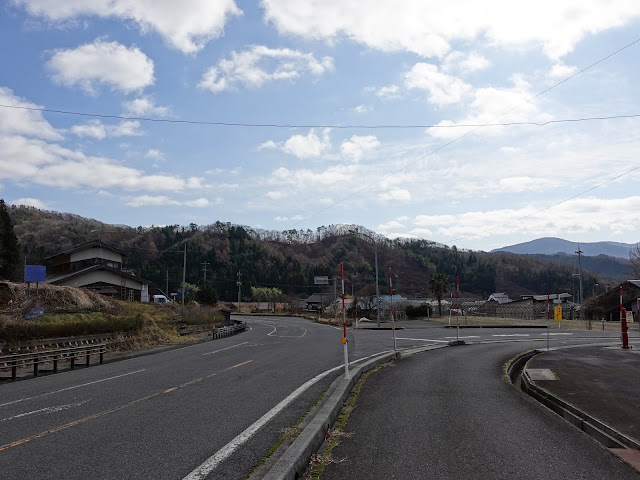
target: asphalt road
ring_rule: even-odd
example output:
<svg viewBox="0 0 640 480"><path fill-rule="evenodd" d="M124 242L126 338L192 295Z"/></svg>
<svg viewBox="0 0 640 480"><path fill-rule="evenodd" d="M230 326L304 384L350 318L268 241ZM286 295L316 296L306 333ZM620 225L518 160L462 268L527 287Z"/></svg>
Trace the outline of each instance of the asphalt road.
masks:
<svg viewBox="0 0 640 480"><path fill-rule="evenodd" d="M640 474L585 435L503 380L503 364L518 353L541 345L537 342L519 342L469 345L436 350L404 358L370 376L362 389L345 429L352 437L342 439L332 454L333 460L321 476L322 480L351 478L384 479L398 478L411 479L640 479Z"/></svg>
<svg viewBox="0 0 640 480"><path fill-rule="evenodd" d="M125 478L130 479L243 478L280 438L283 429L292 425L343 370L342 330L297 318L277 317L246 317L252 330L235 336L152 355L18 382L0 384L0 479L48 479ZM428 322L405 322L405 330L396 330L397 348L449 342L456 332ZM392 331L357 330L349 332L349 356L352 361L393 348ZM469 341L509 341L543 339L541 330L474 329L459 331ZM553 332L552 343L562 344L595 341L604 334L611 340L618 336L613 332ZM520 351L528 347L518 344L514 349Z"/></svg>
<svg viewBox="0 0 640 480"><path fill-rule="evenodd" d="M4 479L50 479L123 478L183 479L222 449L308 381L334 367L339 367L303 391L298 397L249 435L244 442L227 448L213 460L216 466L211 471L210 478L242 478L276 442L284 428L294 423L318 397L324 388L341 372L342 348L340 330L301 319L268 317L248 319L252 330L235 336L153 355L7 384L0 385L0 477Z"/></svg>

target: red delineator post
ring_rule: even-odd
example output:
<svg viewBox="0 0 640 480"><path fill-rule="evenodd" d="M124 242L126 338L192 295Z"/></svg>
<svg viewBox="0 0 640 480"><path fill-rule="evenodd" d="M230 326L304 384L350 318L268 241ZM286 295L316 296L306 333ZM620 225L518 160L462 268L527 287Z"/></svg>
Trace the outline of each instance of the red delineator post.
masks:
<svg viewBox="0 0 640 480"><path fill-rule="evenodd" d="M626 310L623 306L623 290L621 285L620 290L620 317L622 337L622 349L629 349L628 338L628 332L626 318Z"/></svg>

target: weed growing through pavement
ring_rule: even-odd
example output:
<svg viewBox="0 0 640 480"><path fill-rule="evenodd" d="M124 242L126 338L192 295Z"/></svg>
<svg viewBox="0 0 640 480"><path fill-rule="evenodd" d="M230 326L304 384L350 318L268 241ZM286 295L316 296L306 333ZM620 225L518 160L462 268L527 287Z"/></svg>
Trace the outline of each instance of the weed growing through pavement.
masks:
<svg viewBox="0 0 640 480"><path fill-rule="evenodd" d="M325 437L325 444L327 446L322 454L313 454L306 471L302 478L305 480L318 480L322 474L327 465L331 463L339 463L344 460L337 460L332 458L331 454L333 450L339 443L342 438L350 438L354 433L344 432L345 427L351 413L355 409L355 404L362 387L370 375L392 364L394 362L388 362L377 367L363 374L343 406L333 428L329 429Z"/></svg>

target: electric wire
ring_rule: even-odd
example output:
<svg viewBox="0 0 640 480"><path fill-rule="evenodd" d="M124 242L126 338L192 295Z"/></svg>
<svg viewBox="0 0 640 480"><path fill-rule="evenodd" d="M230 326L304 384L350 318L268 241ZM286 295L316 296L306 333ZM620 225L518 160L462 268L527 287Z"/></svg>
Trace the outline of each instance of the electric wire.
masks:
<svg viewBox="0 0 640 480"><path fill-rule="evenodd" d="M522 102L505 111L489 121L479 126L475 127L450 141L420 156L414 160L387 174L375 181L363 187L327 206L291 225L291 228L295 227L306 221L339 205L408 168L444 149L449 146L462 140L473 133L510 113L524 105L531 103L534 100L563 84L614 56L640 42L640 37L594 62L562 80Z"/></svg>
<svg viewBox="0 0 640 480"><path fill-rule="evenodd" d="M485 230L476 233L453 239L451 242L455 242L461 240L471 238L482 235L515 222L520 222L520 221L551 209L581 196L602 186L640 169L640 165L638 165L620 174L606 180L572 196L537 210L521 217L513 218L501 224Z"/></svg>
<svg viewBox="0 0 640 480"><path fill-rule="evenodd" d="M640 114L622 114L602 116L555 119L542 122L527 121L496 123L489 122L480 124L391 124L369 125L363 124L359 125L321 124L290 124L231 122L196 120L185 120L161 118L116 115L53 109L41 107L32 107L20 105L12 105L0 104L0 108L42 112L97 118L144 122L212 126L258 128L273 128L296 129L316 128L343 129L425 129L429 128L438 129L473 128L521 126L533 126L544 127L552 124L571 123L620 119L628 119L639 118Z"/></svg>

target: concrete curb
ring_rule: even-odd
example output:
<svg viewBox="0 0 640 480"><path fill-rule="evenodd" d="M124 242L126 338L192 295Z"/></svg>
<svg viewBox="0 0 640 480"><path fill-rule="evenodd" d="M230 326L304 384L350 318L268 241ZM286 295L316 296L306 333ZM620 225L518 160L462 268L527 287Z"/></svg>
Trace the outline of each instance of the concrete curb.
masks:
<svg viewBox="0 0 640 480"><path fill-rule="evenodd" d="M535 384L530 378L526 371L526 365L535 356L544 351L538 350L532 350L518 355L509 361L506 369L506 373L513 384L534 399L591 437L615 455L636 469L640 471L640 463L637 453L640 449L640 443L634 439L605 424L571 404L565 401L543 388ZM519 372L521 372L519 386L514 382Z"/></svg>
<svg viewBox="0 0 640 480"><path fill-rule="evenodd" d="M262 480L295 480L297 475L302 475L306 469L311 457L323 443L326 433L334 423L340 412L344 403L363 374L381 364L396 358L400 358L430 350L447 347L449 345L431 345L402 351L384 353L350 370L350 379L345 379L343 374L333 382L332 387L337 384L336 388L315 416L296 439L265 475Z"/></svg>
<svg viewBox="0 0 640 480"><path fill-rule="evenodd" d="M522 390L529 395L566 420L596 440L607 448L624 448L640 449L640 443L599 420L553 394L547 390L537 385L527 374L526 365L535 354L528 358L522 368Z"/></svg>

